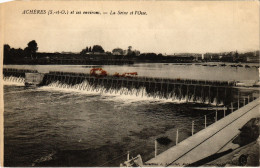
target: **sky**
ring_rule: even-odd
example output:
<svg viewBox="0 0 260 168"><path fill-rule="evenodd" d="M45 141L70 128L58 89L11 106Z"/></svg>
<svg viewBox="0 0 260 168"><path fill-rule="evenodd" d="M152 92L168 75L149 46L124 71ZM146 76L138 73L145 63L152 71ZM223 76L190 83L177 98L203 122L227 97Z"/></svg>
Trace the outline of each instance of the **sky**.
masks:
<svg viewBox="0 0 260 168"><path fill-rule="evenodd" d="M51 1L47 2L41 1L34 2L30 1L6 2L1 9L3 28L3 38L4 44L8 44L12 47L17 48L25 48L30 40L36 40L39 48L38 52L79 52L87 46L100 45L107 51L111 51L116 47L127 49L131 45L133 49L140 50L142 53L147 52L164 53L168 54L185 52L196 53L234 51L242 51L259 50L259 1L130 1L72 1ZM102 15L71 14L67 15L27 14L22 14L24 10L46 10L90 11L108 12L108 15ZM127 12L136 11L142 11L147 13L147 15L110 15L110 11L123 11Z"/></svg>

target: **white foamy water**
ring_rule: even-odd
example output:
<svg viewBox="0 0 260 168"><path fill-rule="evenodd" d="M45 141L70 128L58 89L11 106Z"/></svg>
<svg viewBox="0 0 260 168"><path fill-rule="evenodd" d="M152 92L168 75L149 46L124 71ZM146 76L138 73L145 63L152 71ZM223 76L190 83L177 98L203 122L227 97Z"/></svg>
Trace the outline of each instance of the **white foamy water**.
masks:
<svg viewBox="0 0 260 168"><path fill-rule="evenodd" d="M144 87L137 89L133 88L129 90L128 88L123 87L119 89L113 89L111 88L107 90L103 87L94 87L90 85L87 81L85 81L79 84L74 85L70 85L62 83L58 81L54 82L53 82L47 86L43 86L35 89L39 91L43 90L48 91L56 91L70 93L84 94L91 95L98 95L102 96L108 101L119 101L126 105L129 104L136 102L143 102L164 103L168 103L166 102L175 103L181 103L194 102L192 97L189 101L185 98L180 99L178 98L168 98L168 99L160 97L160 95L149 96ZM8 77L4 77L4 81L3 84L6 85L24 86L24 83L25 79L21 77L17 77L12 76ZM203 102L207 104L216 105L217 104L215 100L212 104L207 101ZM199 100L196 101L197 103L204 103ZM31 89L29 90L24 90L27 92L33 90ZM12 92L8 93L9 94Z"/></svg>
<svg viewBox="0 0 260 168"><path fill-rule="evenodd" d="M186 102L186 100L180 100L182 101L177 100L167 99L161 99L157 97L149 97L145 90L145 88L135 89L128 90L127 88L121 88L117 90L115 89L111 89L107 90L103 87L96 88L92 86L86 81L83 82L83 83L71 86L69 85L58 82L51 83L50 85L38 88L39 90L52 91L68 92L69 93L73 92L78 94L99 95L105 97L106 100L111 101L121 101L127 104L140 101L147 101L152 102L150 101L157 102L175 102L177 103Z"/></svg>
<svg viewBox="0 0 260 168"><path fill-rule="evenodd" d="M138 89L133 88L129 90L128 88L123 87L119 89L115 89L111 88L107 90L103 87L96 87L92 86L86 81L83 82L79 84L74 85L70 85L62 83L58 81L52 83L47 86L45 86L38 88L38 90L53 91L65 92L69 93L74 92L72 93L82 94L95 95L99 95L105 97L105 100L110 101L118 101L122 102L127 105L136 102L143 102L164 103L168 103L166 102L175 103L181 103L194 102L192 97L189 101L185 98L187 97L181 99L174 97L169 99L160 97L160 95L149 96L144 87L142 87ZM207 104L216 105L217 104L215 100L212 104L207 101L203 102ZM196 101L197 103L204 103L199 100ZM222 102L221 104L218 105L222 105Z"/></svg>
<svg viewBox="0 0 260 168"><path fill-rule="evenodd" d="M25 79L21 77L18 77L10 76L8 77L4 77L3 80L3 85L13 85L20 86L24 86L24 83Z"/></svg>

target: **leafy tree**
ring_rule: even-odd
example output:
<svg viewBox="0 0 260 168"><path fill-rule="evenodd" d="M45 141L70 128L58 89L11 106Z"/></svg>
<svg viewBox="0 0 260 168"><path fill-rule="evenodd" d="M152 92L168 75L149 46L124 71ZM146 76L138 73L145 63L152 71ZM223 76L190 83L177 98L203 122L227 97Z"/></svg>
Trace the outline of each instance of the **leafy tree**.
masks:
<svg viewBox="0 0 260 168"><path fill-rule="evenodd" d="M132 56L132 52L133 54L132 50L132 46L129 46L127 51L127 55L130 56Z"/></svg>
<svg viewBox="0 0 260 168"><path fill-rule="evenodd" d="M113 55L112 54L112 53L108 51L105 53L109 56Z"/></svg>
<svg viewBox="0 0 260 168"><path fill-rule="evenodd" d="M97 52L104 53L104 48L103 50L102 46L98 45L94 45L92 51L93 52Z"/></svg>
<svg viewBox="0 0 260 168"><path fill-rule="evenodd" d="M134 57L140 54L140 51L134 50L132 50L132 46L129 46L127 50L127 56L132 57Z"/></svg>
<svg viewBox="0 0 260 168"><path fill-rule="evenodd" d="M140 55L139 56L140 59L149 60L154 60L152 61L158 60L158 57L156 53L143 53Z"/></svg>
<svg viewBox="0 0 260 168"><path fill-rule="evenodd" d="M160 53L159 52L158 57L161 57L164 56Z"/></svg>
<svg viewBox="0 0 260 168"><path fill-rule="evenodd" d="M7 44L5 44L4 47L4 63L10 63L11 59L11 58L10 55L11 57L10 53L11 47Z"/></svg>
<svg viewBox="0 0 260 168"><path fill-rule="evenodd" d="M11 53L10 52L11 47L7 44L5 44L4 47L4 55L7 54Z"/></svg>
<svg viewBox="0 0 260 168"><path fill-rule="evenodd" d="M86 54L86 49L81 49L83 50L79 53L82 55Z"/></svg>
<svg viewBox="0 0 260 168"><path fill-rule="evenodd" d="M132 46L129 46L128 48L128 52L131 52L132 50Z"/></svg>
<svg viewBox="0 0 260 168"><path fill-rule="evenodd" d="M28 45L28 46L31 51L35 53L38 49L37 44L35 40L33 40L29 42Z"/></svg>
<svg viewBox="0 0 260 168"><path fill-rule="evenodd" d="M30 55L33 60L36 55L36 51L38 50L38 48L37 44L35 40L30 41L27 45L28 46L24 49L25 51L25 53Z"/></svg>
<svg viewBox="0 0 260 168"><path fill-rule="evenodd" d="M32 59L32 54L29 48L30 47L26 47L24 50L24 52L27 58L28 54Z"/></svg>
<svg viewBox="0 0 260 168"><path fill-rule="evenodd" d="M79 53L82 55L84 55L88 52L90 52L89 49L90 51L91 47L90 48L86 47L85 49L81 49L83 50Z"/></svg>
<svg viewBox="0 0 260 168"><path fill-rule="evenodd" d="M92 48L90 47L89 46L88 52L92 52Z"/></svg>
<svg viewBox="0 0 260 168"><path fill-rule="evenodd" d="M11 48L8 52L9 47L7 46L5 46L4 57L4 63L16 63L21 62L24 58L25 54L23 49L19 48L20 49Z"/></svg>
<svg viewBox="0 0 260 168"><path fill-rule="evenodd" d="M112 52L113 54L118 53L121 55L123 55L123 49L119 48L116 48L112 50Z"/></svg>
<svg viewBox="0 0 260 168"><path fill-rule="evenodd" d="M138 50L136 50L134 51L136 56L139 56L141 52Z"/></svg>

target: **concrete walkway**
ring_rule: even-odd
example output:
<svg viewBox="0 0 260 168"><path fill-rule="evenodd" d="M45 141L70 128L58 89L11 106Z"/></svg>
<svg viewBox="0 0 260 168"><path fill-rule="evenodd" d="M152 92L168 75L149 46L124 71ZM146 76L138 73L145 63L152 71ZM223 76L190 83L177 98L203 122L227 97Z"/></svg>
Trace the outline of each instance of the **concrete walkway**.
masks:
<svg viewBox="0 0 260 168"><path fill-rule="evenodd" d="M259 108L260 98L255 100L222 119L209 126L205 129L201 131L181 142L175 146L158 155L145 163L145 165L152 166L183 166L188 165L219 152L236 136L240 133L239 128L241 128L252 118L260 116Z"/></svg>

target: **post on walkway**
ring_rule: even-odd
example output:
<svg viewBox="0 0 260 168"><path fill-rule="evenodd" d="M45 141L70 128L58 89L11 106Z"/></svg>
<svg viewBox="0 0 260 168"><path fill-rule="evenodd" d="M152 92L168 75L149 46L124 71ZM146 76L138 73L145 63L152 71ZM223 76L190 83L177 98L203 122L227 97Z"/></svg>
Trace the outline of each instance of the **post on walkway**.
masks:
<svg viewBox="0 0 260 168"><path fill-rule="evenodd" d="M205 123L204 121L205 125L205 129L207 126L207 116L205 114L204 119L205 117Z"/></svg>
<svg viewBox="0 0 260 168"><path fill-rule="evenodd" d="M192 121L192 136L194 133L194 121Z"/></svg>
<svg viewBox="0 0 260 168"><path fill-rule="evenodd" d="M226 109L224 105L224 118L226 115Z"/></svg>
<svg viewBox="0 0 260 168"><path fill-rule="evenodd" d="M244 103L243 101L244 105L245 107L246 102L244 97Z"/></svg>
<svg viewBox="0 0 260 168"><path fill-rule="evenodd" d="M215 122L217 122L217 116L218 110L216 110L215 117Z"/></svg>
<svg viewBox="0 0 260 168"><path fill-rule="evenodd" d="M176 137L176 146L178 143L179 132L177 128Z"/></svg>
<svg viewBox="0 0 260 168"><path fill-rule="evenodd" d="M157 140L155 140L155 158L157 155Z"/></svg>
<svg viewBox="0 0 260 168"><path fill-rule="evenodd" d="M240 92L238 90L238 108L239 110L240 102L239 104L240 96Z"/></svg>
<svg viewBox="0 0 260 168"><path fill-rule="evenodd" d="M130 159L130 155L128 150L127 155L127 161L131 160Z"/></svg>
<svg viewBox="0 0 260 168"><path fill-rule="evenodd" d="M231 113L233 113L233 103L231 101Z"/></svg>

